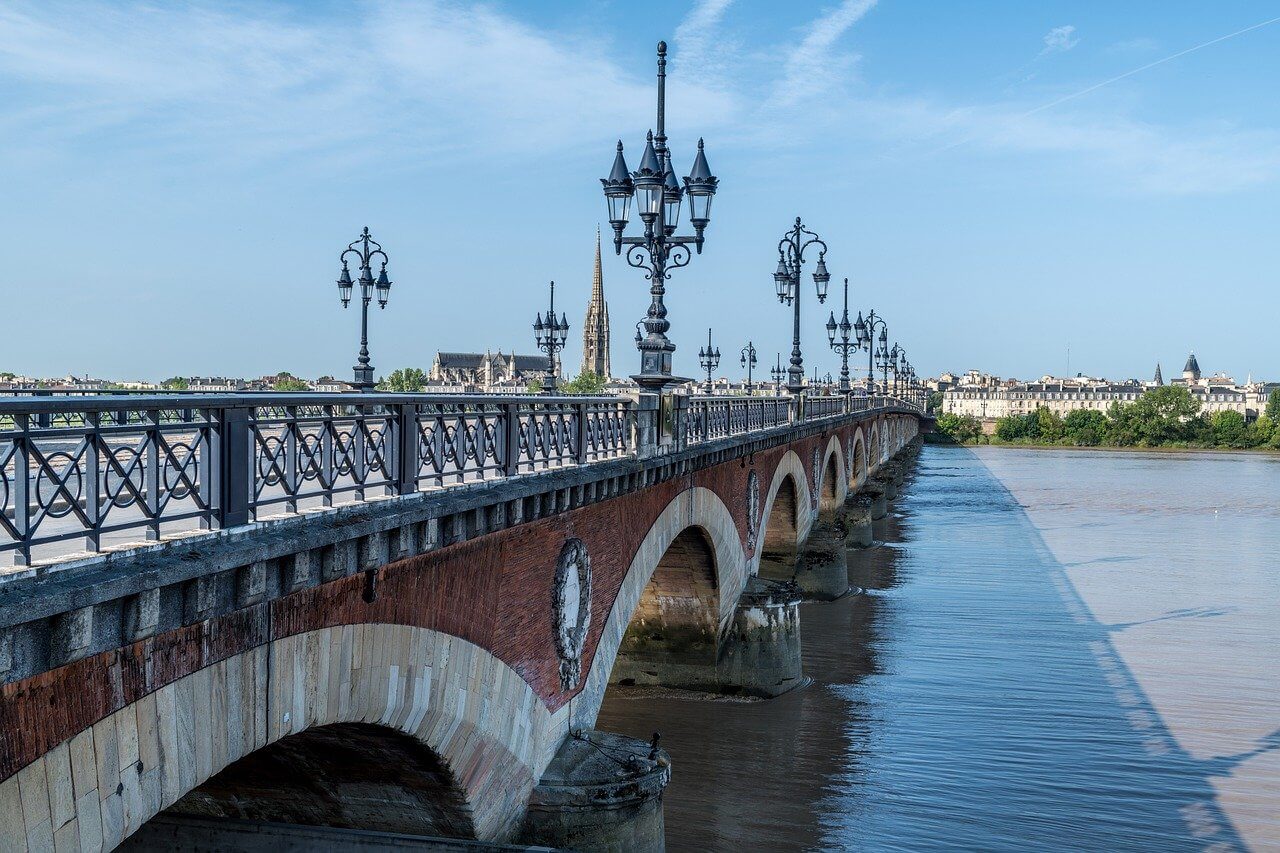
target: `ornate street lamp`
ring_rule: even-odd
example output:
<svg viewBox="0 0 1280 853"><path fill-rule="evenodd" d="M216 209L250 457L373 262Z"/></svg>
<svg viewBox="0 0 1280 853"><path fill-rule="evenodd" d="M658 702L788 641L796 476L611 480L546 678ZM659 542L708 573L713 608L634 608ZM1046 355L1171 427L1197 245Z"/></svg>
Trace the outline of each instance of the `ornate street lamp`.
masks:
<svg viewBox="0 0 1280 853"><path fill-rule="evenodd" d="M775 387L775 394L780 393L782 381L788 374L781 364L781 354L777 353L777 364L769 370Z"/></svg>
<svg viewBox="0 0 1280 853"><path fill-rule="evenodd" d="M894 377L892 388L892 392L896 396L899 390L899 378L901 366L905 361L905 351L899 347L898 343L895 341L889 352L887 366L887 370L892 370ZM887 385L887 371L885 378Z"/></svg>
<svg viewBox="0 0 1280 853"><path fill-rule="evenodd" d="M853 329L848 317L848 281L847 276L844 280L843 295L844 301L841 320L837 322L832 311L826 325L831 350L841 353L842 366L840 375L839 390L841 394L848 394L852 391L848 364L850 352L858 349L859 343L855 336L851 341L850 334ZM837 330L840 334L837 342Z"/></svg>
<svg viewBox="0 0 1280 853"><path fill-rule="evenodd" d="M891 357L891 352L887 340L887 329L882 329L878 342L875 354L876 367L881 370L882 380L880 390L882 394L886 395L890 393L888 374Z"/></svg>
<svg viewBox="0 0 1280 853"><path fill-rule="evenodd" d="M554 281L551 281L549 309L545 316L537 314L533 325L537 348L546 353L548 357L548 364L542 387L542 394L553 394L557 388L558 362L557 354L565 347L569 326L566 315L562 312L561 317L557 320L554 309Z"/></svg>
<svg viewBox="0 0 1280 853"><path fill-rule="evenodd" d="M865 321L860 311L854 326L855 334L859 348L866 348L868 355L867 392L870 396L874 391L874 357L878 355L876 351L876 328L880 329L879 341L882 348L886 346L887 340L887 326L883 319L878 316L875 311L871 309Z"/></svg>
<svg viewBox="0 0 1280 853"><path fill-rule="evenodd" d="M740 365L747 370L747 376L746 391L748 395L752 395L753 387L752 376L753 370L757 363L757 353L752 341L750 341L741 351Z"/></svg>
<svg viewBox="0 0 1280 853"><path fill-rule="evenodd" d="M683 190L676 180L665 133L666 43L659 42L657 50L657 117L656 134L650 131L638 171L630 172L624 159L622 142L618 141L615 159L609 177L601 179L614 233L615 252L622 254L622 246L627 245L626 260L631 266L644 270L650 283L651 303L643 323L646 332L636 343L641 355L641 372L633 377L643 390L657 392L670 385L685 380L672 376L672 354L676 348L666 335L670 327L664 302L665 284L671 271L689 264L692 247L701 254L712 201L719 182L710 172L701 138L690 174L685 178ZM689 197L689 217L695 233L691 236L675 236L683 195ZM643 224L643 236L624 236L633 196Z"/></svg>
<svg viewBox="0 0 1280 853"><path fill-rule="evenodd" d="M817 265L813 274L817 297L820 303L825 302L830 275L825 264L826 244L813 232L805 228L797 216L794 227L786 233L779 243L779 261L774 277L777 296L780 302L794 307L793 322L793 346L788 373L788 390L793 394L802 393L804 385L803 362L800 346L800 277L806 250L813 246L820 246Z"/></svg>
<svg viewBox="0 0 1280 853"><path fill-rule="evenodd" d="M388 257L379 244L370 237L369 229L365 226L361 236L351 243L340 255L342 266L338 283L340 299L345 310L352 299L353 283L349 272L348 255L354 255L359 261L359 279L361 306L361 339L358 359L354 369L354 386L361 391L371 391L375 388L374 369L370 363L368 344L368 308L375 295L381 308L385 309L391 285L386 269ZM375 282L371 270L371 264L376 259L380 259L380 272Z"/></svg>
<svg viewBox="0 0 1280 853"><path fill-rule="evenodd" d="M707 344L705 348L700 348L699 355L699 365L706 371L707 377L705 388L707 394L712 393L712 372L718 368L721 356L718 347L712 347L712 331L709 327Z"/></svg>

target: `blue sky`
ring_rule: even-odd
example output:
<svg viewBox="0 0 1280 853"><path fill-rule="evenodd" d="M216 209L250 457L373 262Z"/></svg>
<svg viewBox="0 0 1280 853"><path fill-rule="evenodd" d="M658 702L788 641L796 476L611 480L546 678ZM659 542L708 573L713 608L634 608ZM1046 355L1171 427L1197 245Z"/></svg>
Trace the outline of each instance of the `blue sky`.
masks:
<svg viewBox="0 0 1280 853"><path fill-rule="evenodd" d="M856 308L877 308L922 374L974 368L1031 377L1070 372L1148 377L1158 359L1170 376L1193 347L1203 368L1278 379L1280 159L1280 20L1275 2L1028 3L711 1L634 3L584 2L212 4L0 2L0 219L7 235L0 370L157 378L173 374L349 373L358 340L358 315L336 300L337 253L367 224L391 255L392 303L371 317L373 362L380 371L429 363L434 350L532 349L530 324L552 278L572 324L567 363L577 365L596 226L606 213L599 185L621 136L635 165L654 111L653 48L660 37L671 43L668 122L677 171L686 174L700 135L721 184L704 253L672 278L668 300L678 373L697 374L696 351L711 324L726 361L751 337L765 367L790 346L790 316L771 294L777 239L797 214L828 240L833 284L848 275ZM648 302L644 278L608 252L604 272L614 331L614 372L635 371L632 329ZM806 367L836 370L810 290L805 305Z"/></svg>

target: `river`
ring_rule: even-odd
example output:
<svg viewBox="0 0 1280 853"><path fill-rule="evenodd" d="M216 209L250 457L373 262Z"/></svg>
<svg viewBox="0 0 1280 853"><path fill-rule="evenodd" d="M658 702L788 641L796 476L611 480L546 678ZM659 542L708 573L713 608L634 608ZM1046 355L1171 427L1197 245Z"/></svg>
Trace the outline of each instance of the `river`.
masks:
<svg viewBox="0 0 1280 853"><path fill-rule="evenodd" d="M768 702L738 702L609 695L597 726L641 737L658 730L673 758L673 779L665 798L668 850L1270 850L1280 842L1280 457L1245 454L1158 454L927 446L888 519L877 523L878 547L850 553L850 579L867 593L801 609L805 668L813 684Z"/></svg>

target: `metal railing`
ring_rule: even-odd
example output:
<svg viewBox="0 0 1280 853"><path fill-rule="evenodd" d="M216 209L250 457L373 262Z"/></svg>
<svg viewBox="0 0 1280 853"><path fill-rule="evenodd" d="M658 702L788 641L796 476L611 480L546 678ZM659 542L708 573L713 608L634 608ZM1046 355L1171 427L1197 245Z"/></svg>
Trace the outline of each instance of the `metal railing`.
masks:
<svg viewBox="0 0 1280 853"><path fill-rule="evenodd" d="M331 506L336 499L358 500L619 457L631 452L632 404L627 398L449 396L402 394L302 394L162 395L139 398L30 398L0 400L0 554L12 551L16 564L30 563L33 549L81 538L87 551L99 551L106 538L159 540L163 524L167 530L222 528L248 523L272 512Z"/></svg>
<svg viewBox="0 0 1280 853"><path fill-rule="evenodd" d="M0 397L0 557L9 552L20 566L58 554L53 547L79 540L87 551L191 530L228 528L261 520L271 515L332 507L337 502L354 502L628 456L635 451L636 410L628 397L241 392L224 394ZM795 421L796 400L787 396L681 397L675 436L677 448L784 426ZM920 410L913 403L882 396L817 396L804 400L804 421L893 406Z"/></svg>
<svg viewBox="0 0 1280 853"><path fill-rule="evenodd" d="M791 422L792 398L784 396L772 397L753 396L736 397L690 396L687 408L683 414L683 438L686 446L784 425Z"/></svg>

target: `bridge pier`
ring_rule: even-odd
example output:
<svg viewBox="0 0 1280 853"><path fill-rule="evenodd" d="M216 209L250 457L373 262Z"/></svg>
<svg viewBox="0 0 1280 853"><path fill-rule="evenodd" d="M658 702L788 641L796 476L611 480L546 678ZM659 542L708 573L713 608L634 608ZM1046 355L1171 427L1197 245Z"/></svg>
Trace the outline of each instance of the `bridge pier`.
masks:
<svg viewBox="0 0 1280 853"><path fill-rule="evenodd" d="M523 843L577 850L659 853L665 849L662 794L670 780L670 758L664 751L636 739L602 731L575 731L567 738L545 770L530 799L521 834Z"/></svg>
<svg viewBox="0 0 1280 853"><path fill-rule="evenodd" d="M751 577L737 603L730 624L718 637L695 624L643 619L628 629L613 668L611 681L625 685L659 686L705 692L751 695L766 698L782 694L801 683L799 604L801 599L794 584ZM667 598L668 614L676 609Z"/></svg>

